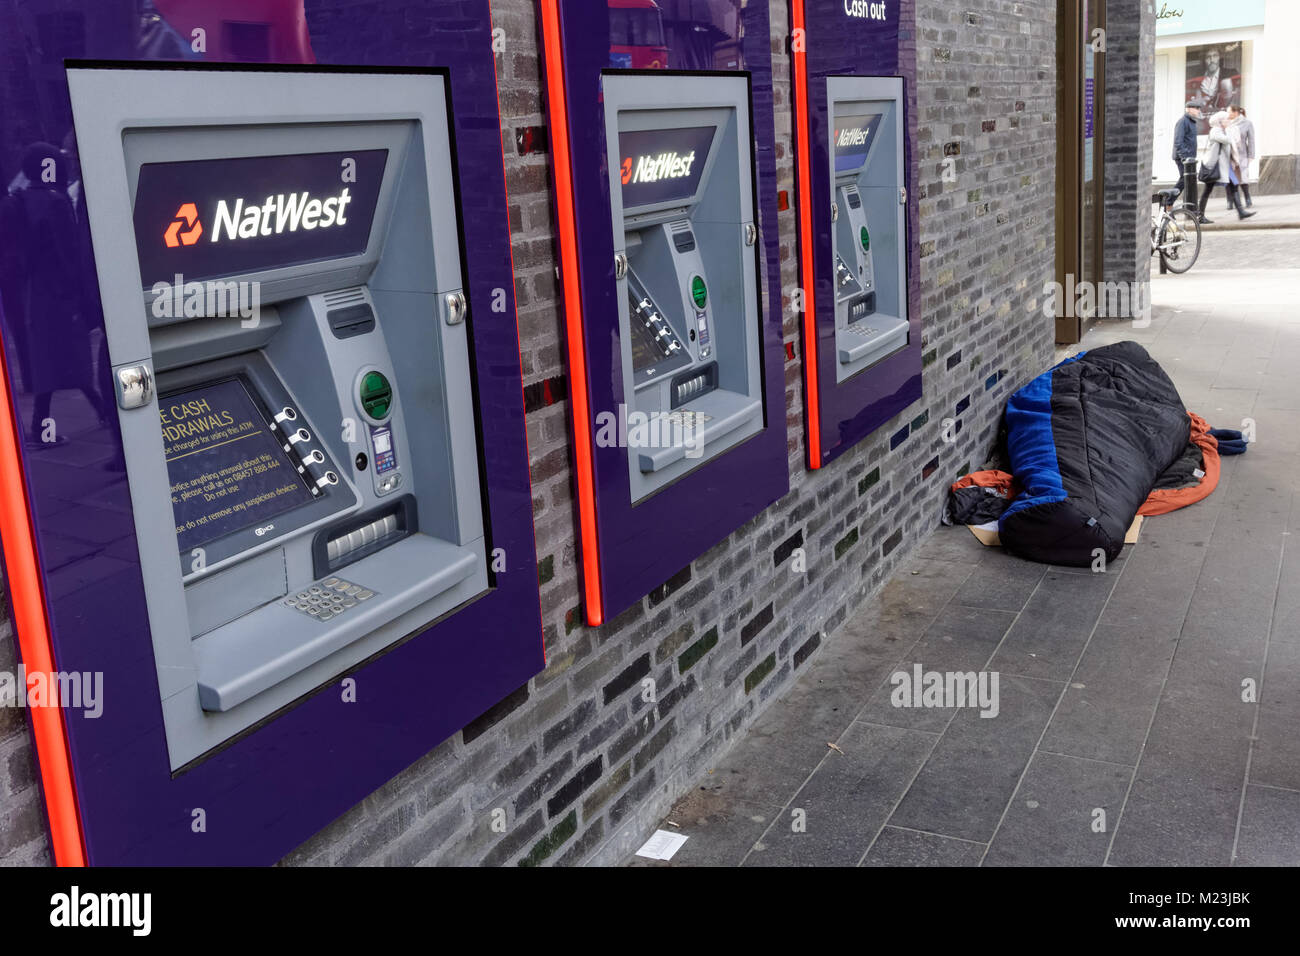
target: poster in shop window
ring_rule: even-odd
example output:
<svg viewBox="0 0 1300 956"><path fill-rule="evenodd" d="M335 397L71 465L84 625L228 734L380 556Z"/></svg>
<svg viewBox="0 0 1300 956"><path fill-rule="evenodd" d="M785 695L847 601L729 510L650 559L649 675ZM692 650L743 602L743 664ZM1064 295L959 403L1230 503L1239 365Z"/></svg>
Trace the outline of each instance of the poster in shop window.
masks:
<svg viewBox="0 0 1300 956"><path fill-rule="evenodd" d="M1236 42L1193 46L1186 48L1186 102L1196 102L1201 106L1202 116L1198 124L1198 134L1207 135L1209 131L1208 118L1232 105L1244 105L1242 75L1242 42Z"/></svg>

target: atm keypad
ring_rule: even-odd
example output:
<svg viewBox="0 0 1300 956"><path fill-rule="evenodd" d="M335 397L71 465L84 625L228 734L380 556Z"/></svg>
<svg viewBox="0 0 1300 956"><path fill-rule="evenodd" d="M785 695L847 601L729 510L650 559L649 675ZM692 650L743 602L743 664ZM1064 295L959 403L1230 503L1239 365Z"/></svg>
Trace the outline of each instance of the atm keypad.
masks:
<svg viewBox="0 0 1300 956"><path fill-rule="evenodd" d="M322 622L329 621L376 596L376 592L341 578L331 576L315 583L302 590L283 599L282 604Z"/></svg>
<svg viewBox="0 0 1300 956"><path fill-rule="evenodd" d="M663 414L663 419L671 425L676 425L683 428L697 428L712 420L712 416L701 412L684 409L678 409Z"/></svg>
<svg viewBox="0 0 1300 956"><path fill-rule="evenodd" d="M871 327L863 322L856 322L846 326L845 331L851 334L864 338L869 338L879 334L882 330Z"/></svg>

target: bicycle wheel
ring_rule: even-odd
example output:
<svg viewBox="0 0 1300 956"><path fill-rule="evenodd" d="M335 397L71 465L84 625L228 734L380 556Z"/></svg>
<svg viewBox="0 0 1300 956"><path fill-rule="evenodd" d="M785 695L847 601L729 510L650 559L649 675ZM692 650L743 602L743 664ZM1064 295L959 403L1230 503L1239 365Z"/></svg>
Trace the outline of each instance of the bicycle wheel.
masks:
<svg viewBox="0 0 1300 956"><path fill-rule="evenodd" d="M1193 266L1199 255L1201 244L1201 229L1197 214L1184 208L1171 212L1161 226L1158 242L1158 248L1167 269L1172 272L1179 274L1185 273Z"/></svg>

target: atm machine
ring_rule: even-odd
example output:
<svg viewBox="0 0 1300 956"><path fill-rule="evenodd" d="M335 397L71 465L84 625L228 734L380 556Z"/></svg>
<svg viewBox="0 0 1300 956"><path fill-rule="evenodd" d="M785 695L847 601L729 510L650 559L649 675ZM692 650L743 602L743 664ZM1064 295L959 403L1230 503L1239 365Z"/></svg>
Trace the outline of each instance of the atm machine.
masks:
<svg viewBox="0 0 1300 956"><path fill-rule="evenodd" d="M610 158L611 196L625 408L643 414L644 431L628 430L628 464L632 502L638 502L763 429L753 172L747 84L743 76L665 76L607 74L604 86L607 147Z"/></svg>
<svg viewBox="0 0 1300 956"><path fill-rule="evenodd" d="M583 616L592 627L613 619L668 582L688 576L691 563L789 491L782 324L770 14L766 4L750 3L724 15L708 4L680 5L665 44L671 69L628 69L625 18L604 0L538 0L536 7L544 69L566 365Z"/></svg>
<svg viewBox="0 0 1300 956"><path fill-rule="evenodd" d="M904 210L899 198L903 180L902 111L900 98L873 87L872 77L829 77L827 81L832 188L831 216L834 248L835 336L837 383L858 374L907 345L909 329L906 304L906 271L903 250Z"/></svg>
<svg viewBox="0 0 1300 956"><path fill-rule="evenodd" d="M171 768L182 769L327 682L488 591L489 561L444 76L174 70L85 67L68 72L73 113L85 166L86 188Z"/></svg>
<svg viewBox="0 0 1300 956"><path fill-rule="evenodd" d="M805 0L792 8L793 28L807 31L807 45L792 56L800 286L803 291L801 324L808 468L816 470L851 449L921 398L922 358L921 320L910 305L919 301L919 248L908 231L917 214L917 194L908 188L914 174L908 138L906 78L883 73L899 69L899 12L891 6L882 20L839 17L839 7L828 0ZM879 75L859 75L857 71L875 69Z"/></svg>

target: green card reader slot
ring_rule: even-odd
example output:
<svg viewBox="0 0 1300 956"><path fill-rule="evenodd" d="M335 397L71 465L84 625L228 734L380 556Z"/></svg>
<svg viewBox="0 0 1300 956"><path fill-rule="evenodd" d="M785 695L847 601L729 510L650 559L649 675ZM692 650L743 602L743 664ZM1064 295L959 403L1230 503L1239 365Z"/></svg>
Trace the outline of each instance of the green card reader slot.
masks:
<svg viewBox="0 0 1300 956"><path fill-rule="evenodd" d="M362 409L369 417L376 421L383 421L388 418L392 405L393 394L391 385L386 377L380 372L370 371L363 376L360 385L360 401Z"/></svg>

